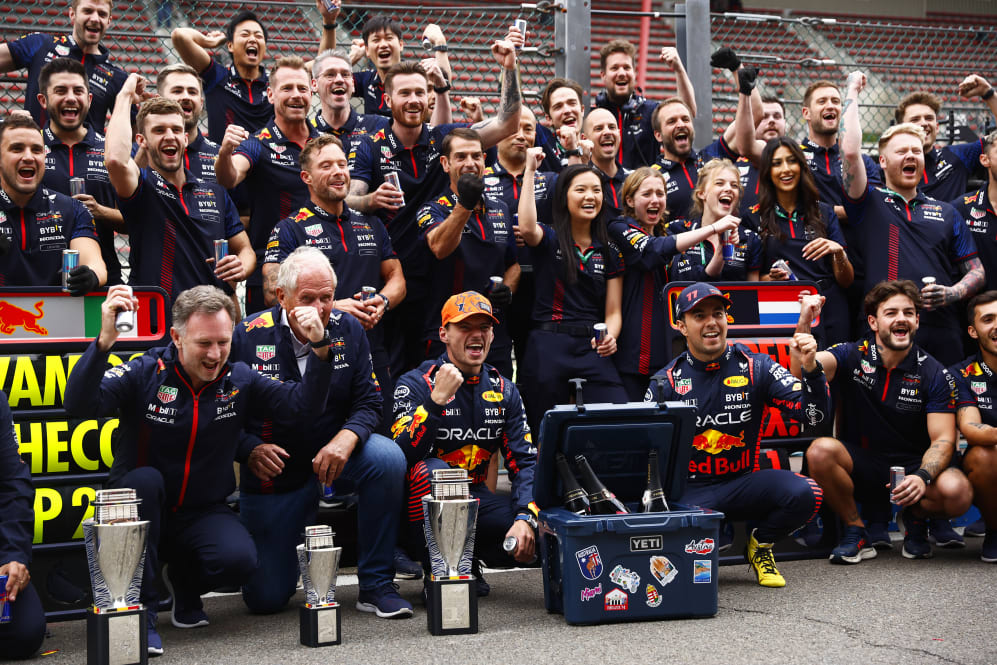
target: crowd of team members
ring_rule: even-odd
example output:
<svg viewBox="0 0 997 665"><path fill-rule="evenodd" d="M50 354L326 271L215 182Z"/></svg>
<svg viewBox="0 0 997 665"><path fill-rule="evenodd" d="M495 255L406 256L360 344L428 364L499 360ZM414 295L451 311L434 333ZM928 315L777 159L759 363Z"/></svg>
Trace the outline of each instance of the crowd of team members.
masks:
<svg viewBox="0 0 997 665"><path fill-rule="evenodd" d="M754 522L746 552L763 586L784 586L772 559L771 544L813 518L825 498L847 526L831 561L856 564L888 546L889 499L904 507L904 556L930 557L929 533L941 545L962 542L946 520L976 503L990 525L981 557L997 562L997 497L988 496L997 468L991 397L997 385L997 258L992 225L997 223L997 132L969 144L937 146L940 103L929 91L906 96L879 142L879 163L862 153L859 102L865 75L810 84L801 104L807 137L787 139L785 105L755 89L758 73L725 47L711 61L730 72L739 97L735 121L703 150L694 150L695 92L674 47L659 55L675 71L678 95L655 103L635 89L635 47L614 39L600 50L603 89L586 112L581 84L556 77L542 91L543 124L521 99L516 52L526 38L515 26L491 49L502 76L497 113L485 119L478 99L460 100L471 122L454 123L449 86L454 72L442 30L431 24L423 31L433 57L403 61L402 26L384 15L372 16L348 51L336 48L339 11L318 2L323 38L314 61L282 56L267 70L267 26L251 12L236 13L224 32L177 28L171 38L183 63L163 67L154 84L120 69L101 42L112 17L107 0L73 0L70 35L34 34L0 45L0 70L29 69L25 112L13 112L0 127L0 286L57 285L65 247L81 251L68 285L74 296L109 286L102 333L72 373L65 400L68 410L88 416L121 410L123 432L110 482L138 489L152 528L143 601L156 605L160 558L169 563L174 626L207 625L199 594L219 586L240 584L249 609L262 613L282 610L296 589L294 546L315 514L319 485L350 481L360 494L360 608L386 618L412 615L393 583L396 539L423 560L419 523L432 469L448 464L468 468L482 507L478 554L495 566L534 557L533 431L548 408L571 399L568 378L582 377L588 401L687 400L700 412L687 500ZM790 372L726 339L728 300L707 282L792 279L816 281L822 296L804 298ZM115 232L128 239L128 284L161 287L175 300L173 345L103 375L116 310L132 308L115 249ZM765 403L784 409L819 434L806 454L811 478L756 468L758 422ZM678 280L696 283L682 292L673 314L689 350L670 360L662 286ZM2 550L14 595L27 589L29 546ZM218 480L233 459L243 463L239 517L223 506L232 484ZM972 73L958 86L961 96L981 99L997 116L997 100L988 82ZM514 482L510 498L493 494L495 452L501 452ZM208 422L196 420L203 389L217 387ZM143 411L165 394L174 396L166 419ZM175 439L179 427L190 447L158 450L150 442ZM894 464L909 473L891 496L885 487ZM154 610L150 612L150 652L163 653ZM959 471L956 424L971 446ZM213 243L226 238L230 253L215 264ZM198 439L212 441L209 455L189 457ZM987 182L968 192L969 177L981 166ZM497 546L509 534L520 543L510 555ZM210 53L223 44L232 58L227 66ZM846 414L831 437L835 401ZM72 178L83 178L86 193L70 196ZM38 631L21 627L27 654ZM245 281L245 320L235 291ZM815 340L809 326L819 312L823 323ZM290 384L259 383L257 372Z"/></svg>

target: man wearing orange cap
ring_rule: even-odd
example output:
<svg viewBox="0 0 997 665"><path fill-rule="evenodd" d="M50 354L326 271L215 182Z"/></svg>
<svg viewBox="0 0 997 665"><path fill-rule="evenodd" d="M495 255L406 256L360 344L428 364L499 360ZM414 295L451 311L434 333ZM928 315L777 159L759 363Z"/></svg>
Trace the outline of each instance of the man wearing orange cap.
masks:
<svg viewBox="0 0 997 665"><path fill-rule="evenodd" d="M475 574L478 578L478 596L486 596L490 589L478 572L478 558L484 558L491 566L530 562L534 558L536 525L532 497L536 454L519 392L514 383L485 362L494 336L495 319L489 300L478 292L468 291L450 297L443 306L439 338L447 348L444 354L403 375L395 386L393 438L406 455L408 466L410 551L414 553L421 539L422 560L427 560L422 532L422 497L430 492L432 470L450 467L466 469L471 482L471 495L480 500L475 541ZM491 456L500 449L513 486L511 495L496 495L485 484ZM510 557L501 545L511 535L518 541Z"/></svg>

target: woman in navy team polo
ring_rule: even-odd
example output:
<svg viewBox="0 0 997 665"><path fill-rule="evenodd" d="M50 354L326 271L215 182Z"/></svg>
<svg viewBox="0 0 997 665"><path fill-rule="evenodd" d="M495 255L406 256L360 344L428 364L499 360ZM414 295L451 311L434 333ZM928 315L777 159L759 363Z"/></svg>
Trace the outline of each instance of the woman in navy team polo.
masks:
<svg viewBox="0 0 997 665"><path fill-rule="evenodd" d="M667 234L666 183L664 175L656 169L641 167L628 176L621 189L624 214L609 223L610 244L619 251L624 268L622 307L623 327L618 340L618 350L613 358L630 401L642 401L651 375L666 364L669 354L665 346L665 305L661 292L668 279L666 269L673 257L714 234L736 229L738 225L736 218L728 217L713 225L673 235Z"/></svg>
<svg viewBox="0 0 997 665"><path fill-rule="evenodd" d="M518 379L531 428L536 428L545 412L555 405L569 403L569 378L586 378L583 394L586 402L627 402L617 369L609 357L617 351L616 339L621 328L622 271L619 266L617 252L610 248L603 213L602 181L597 171L590 166L574 165L565 168L558 178L551 207L552 225L538 224L534 188L535 171L544 154L540 148L531 148L528 153L519 203L518 223L523 239L531 250L536 286L536 296L532 315L534 326L527 340L525 358L518 365ZM601 342L597 343L592 330L595 323L606 323L607 331Z"/></svg>
<svg viewBox="0 0 997 665"><path fill-rule="evenodd" d="M749 212L762 240L762 280L786 280L791 278L786 271L771 265L780 258L786 261L795 279L815 281L827 300L822 311L824 341L825 346L850 340L850 323L845 291L853 281L854 271L845 250L846 243L832 206L820 201L816 184L802 151L797 143L784 136L769 141L762 152L758 188L758 202Z"/></svg>
<svg viewBox="0 0 997 665"><path fill-rule="evenodd" d="M761 256L761 242L758 235L743 225L731 231L725 240L718 226L721 221L738 220L739 201L743 191L738 170L729 159L712 159L700 169L694 192L690 219L673 221L668 228L669 233L676 234L697 229L709 229L713 231L706 240L696 243L673 259L668 275L672 281L758 281ZM724 243L731 245L728 258L724 257Z"/></svg>

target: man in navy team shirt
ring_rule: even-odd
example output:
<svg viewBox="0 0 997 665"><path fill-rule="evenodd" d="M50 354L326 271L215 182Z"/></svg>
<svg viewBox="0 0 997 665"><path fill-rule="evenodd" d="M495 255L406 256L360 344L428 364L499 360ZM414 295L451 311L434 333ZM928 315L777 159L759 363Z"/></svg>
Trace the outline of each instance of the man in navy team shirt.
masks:
<svg viewBox="0 0 997 665"><path fill-rule="evenodd" d="M253 134L237 124L231 124L226 128L216 163L216 175L219 183L231 189L244 181L248 183L250 203L250 241L256 256L257 265L262 265L266 244L275 223L290 215L308 200L308 189L300 175L299 156L306 142L319 133L308 122L312 94L310 77L302 59L297 57L281 57L271 70L267 95L273 104L275 113L273 120ZM261 270L255 270L247 283L246 305L249 312L265 308Z"/></svg>
<svg viewBox="0 0 997 665"><path fill-rule="evenodd" d="M27 68L25 96L25 108L40 126L46 123L44 110L38 101L38 82L42 67L55 57L69 57L83 63L93 97L88 116L91 126L97 131L103 133L107 114L113 107L116 96L128 74L109 62L109 51L101 42L110 24L111 0L71 0L69 14L72 31L70 35L52 35L34 33L0 45L0 73Z"/></svg>
<svg viewBox="0 0 997 665"><path fill-rule="evenodd" d="M890 127L879 140L879 159L886 185L882 188L874 187L867 179L866 165L861 152L861 124L859 118L858 97L865 85L865 75L854 71L848 78L841 142L844 206L849 223L858 239L865 266L864 290L884 280L909 279L920 285L923 277L933 277L936 282L922 287L924 306L917 341L919 346L945 364L957 362L962 355L962 336L958 326L955 305L973 295L984 285L984 270L970 232L960 214L949 204L926 197L917 190L924 168L923 144L924 134L920 127L907 123Z"/></svg>
<svg viewBox="0 0 997 665"><path fill-rule="evenodd" d="M535 141L530 147L541 147L544 151L544 160L540 171L559 173L566 165L583 163L583 152L580 145L580 129L584 114L582 99L584 92L582 86L573 80L557 77L548 82L541 96L541 106L550 123L550 128L543 124L535 123Z"/></svg>
<svg viewBox="0 0 997 665"><path fill-rule="evenodd" d="M274 114L273 104L266 94L269 82L264 63L267 53L267 30L253 12L244 10L234 16L224 31L213 31L205 34L193 28L176 28L172 33L172 44L183 61L198 72L203 81L208 115L208 138L220 144L229 125L238 125L251 132L265 126ZM208 51L224 44L231 55L232 63L226 67L213 58Z"/></svg>
<svg viewBox="0 0 997 665"><path fill-rule="evenodd" d="M91 97L84 67L78 61L68 58L56 58L43 67L39 82L40 91L38 98L50 121L42 133L46 148L44 186L66 195L71 195L70 178L84 179L84 194L74 195L88 210L94 218L103 260L108 272L107 284L121 284L121 267L114 244L114 229L123 230L123 221L118 206L117 197L111 184L103 161L105 138L86 123Z"/></svg>
<svg viewBox="0 0 997 665"><path fill-rule="evenodd" d="M918 91L906 96L898 105L895 111L896 123L910 122L919 126L925 131L924 149L925 161L924 175L917 188L923 194L942 201L952 201L966 194L968 178L977 167L982 147L981 141L940 146L936 143L939 130L938 115L941 109L941 99L928 91ZM983 77L975 74L967 76L960 84L958 90L961 96L967 99L978 97L986 103L993 115L997 117L997 98L992 87Z"/></svg>
<svg viewBox="0 0 997 665"><path fill-rule="evenodd" d="M982 138L982 151L978 159L987 172L987 180L980 189L975 192L957 198L951 202L964 219L975 241L980 258L986 272L985 290L997 289L997 214L995 206L997 199L997 130Z"/></svg>
<svg viewBox="0 0 997 665"><path fill-rule="evenodd" d="M132 285L160 286L173 298L182 291L200 284L214 284L233 296L235 283L244 280L255 264L252 249L229 196L219 184L197 179L183 166L187 139L181 107L172 100L157 98L143 104L138 115L136 140L147 152L150 167L140 168L131 156L131 124L126 112L119 109L112 116L108 126L105 161L109 175L121 202L121 209L129 231L131 247L131 270L129 281ZM138 74L131 74L118 97L129 105L141 98L145 82ZM215 266L213 240L228 239L230 253Z"/></svg>
<svg viewBox="0 0 997 665"><path fill-rule="evenodd" d="M620 145L619 126L612 112L604 108L597 108L590 111L583 122L583 151L589 152L590 164L597 169L602 180L604 216L605 220L611 220L622 215L624 205L622 194L623 185L630 171L617 161L618 150Z"/></svg>
<svg viewBox="0 0 997 665"><path fill-rule="evenodd" d="M22 113L8 117L0 126L0 286L56 286L61 284L62 252L66 249L79 250L79 266L70 273L68 287L72 295L83 295L95 289L106 280L106 271L101 258L92 216L80 202L43 186L45 150L40 129L31 119Z"/></svg>

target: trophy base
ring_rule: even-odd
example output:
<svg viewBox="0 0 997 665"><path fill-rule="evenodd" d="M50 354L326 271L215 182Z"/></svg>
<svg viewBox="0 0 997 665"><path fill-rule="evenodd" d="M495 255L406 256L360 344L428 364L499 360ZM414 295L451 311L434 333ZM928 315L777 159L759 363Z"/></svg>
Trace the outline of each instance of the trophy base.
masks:
<svg viewBox="0 0 997 665"><path fill-rule="evenodd" d="M147 665L148 659L147 612L143 606L127 610L96 612L92 606L88 609L87 620L87 665Z"/></svg>
<svg viewBox="0 0 997 665"><path fill-rule="evenodd" d="M432 577L426 582L428 631L433 635L473 634L478 632L478 615L476 578L471 577L463 579L437 578Z"/></svg>
<svg viewBox="0 0 997 665"><path fill-rule="evenodd" d="M341 644L341 619L340 606L337 602L330 605L319 607L311 607L303 606L299 608L300 643L305 646L312 647L321 647Z"/></svg>

